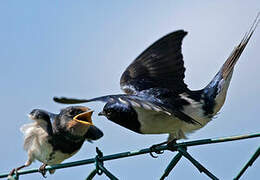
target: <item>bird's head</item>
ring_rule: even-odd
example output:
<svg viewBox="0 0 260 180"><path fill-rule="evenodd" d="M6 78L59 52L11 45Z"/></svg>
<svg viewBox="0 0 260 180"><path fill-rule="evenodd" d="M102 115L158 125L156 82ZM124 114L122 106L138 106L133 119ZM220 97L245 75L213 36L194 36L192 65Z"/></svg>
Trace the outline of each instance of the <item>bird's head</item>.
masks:
<svg viewBox="0 0 260 180"><path fill-rule="evenodd" d="M114 102L108 102L104 107L102 111L97 115L102 116L104 116L108 119L114 122L118 122L122 120L122 119L126 121L129 119L135 118L135 112L132 107L126 104Z"/></svg>
<svg viewBox="0 0 260 180"><path fill-rule="evenodd" d="M39 123L41 123L46 124L50 122L50 114L46 111L39 109L33 109L28 115L30 119L37 121Z"/></svg>
<svg viewBox="0 0 260 180"><path fill-rule="evenodd" d="M100 116L104 116L111 121L122 126L137 132L139 131L139 124L137 123L138 125L132 123L133 121L137 121L138 117L136 112L129 104L125 104L116 102L109 102L104 106L103 111L98 114Z"/></svg>
<svg viewBox="0 0 260 180"><path fill-rule="evenodd" d="M63 128L61 129L75 136L82 136L88 131L89 127L93 126L92 120L91 115L92 117L93 110L83 106L69 106L69 107L62 109L56 119L58 120L57 125L58 123L58 128Z"/></svg>
<svg viewBox="0 0 260 180"><path fill-rule="evenodd" d="M115 103L107 103L104 107L102 111L97 115L101 116L105 116L107 119L112 120L118 119L121 111L120 109L122 109Z"/></svg>

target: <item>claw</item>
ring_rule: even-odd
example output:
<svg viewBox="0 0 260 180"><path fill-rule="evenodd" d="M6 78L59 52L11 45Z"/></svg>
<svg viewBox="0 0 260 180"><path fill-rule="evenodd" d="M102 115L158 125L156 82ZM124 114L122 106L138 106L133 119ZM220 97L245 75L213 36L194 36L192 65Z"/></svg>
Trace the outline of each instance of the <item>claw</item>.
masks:
<svg viewBox="0 0 260 180"><path fill-rule="evenodd" d="M46 173L47 172L45 168L47 165L48 164L43 164L43 166L42 164L38 170L42 175L44 178L47 178Z"/></svg>
<svg viewBox="0 0 260 180"><path fill-rule="evenodd" d="M153 152L157 154L163 154L164 152L162 149L161 151L156 149L156 147L160 146L162 144L155 144L157 145L152 145L150 148L151 151L150 154L153 158L157 158L159 156L155 156L153 153Z"/></svg>
<svg viewBox="0 0 260 180"><path fill-rule="evenodd" d="M173 139L173 140L167 143L167 145L168 149L172 151L176 151L176 147L173 146L178 143L176 142L177 140L178 139Z"/></svg>
<svg viewBox="0 0 260 180"><path fill-rule="evenodd" d="M12 169L8 176L8 179L14 179L13 176L14 173L15 175L17 180L18 174L18 170L19 170L27 166L25 165L23 165L17 168Z"/></svg>
<svg viewBox="0 0 260 180"><path fill-rule="evenodd" d="M158 158L158 156L154 155L153 152L150 152L151 157L154 158Z"/></svg>
<svg viewBox="0 0 260 180"><path fill-rule="evenodd" d="M14 172L16 177L18 177L18 169L16 167Z"/></svg>

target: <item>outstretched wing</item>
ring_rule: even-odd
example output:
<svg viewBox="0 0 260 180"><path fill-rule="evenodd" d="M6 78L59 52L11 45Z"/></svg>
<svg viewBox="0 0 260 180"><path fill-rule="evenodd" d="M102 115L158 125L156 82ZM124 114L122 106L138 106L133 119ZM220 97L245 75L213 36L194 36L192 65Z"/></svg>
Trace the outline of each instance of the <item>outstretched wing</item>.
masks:
<svg viewBox="0 0 260 180"><path fill-rule="evenodd" d="M121 94L117 95L113 95L103 96L91 99L79 99L60 97L62 98L54 97L54 101L60 103L66 104L70 104L85 103L94 101L109 102L115 102L132 106L133 107L142 108L146 110L148 110L165 113L166 114L170 116L175 116L179 118L179 119L188 123L201 125L200 123L192 118L181 111L177 109L172 108L174 107L167 106L163 103L160 102L155 99L146 99L148 98L143 99L142 97L134 95L130 95Z"/></svg>
<svg viewBox="0 0 260 180"><path fill-rule="evenodd" d="M167 35L163 37L157 41L148 48L131 63L125 71L121 77L120 82L121 89L128 94L135 94L139 91L151 88L159 87L160 88L166 88L171 90L177 94L181 93L187 89L187 86L184 82L184 74L185 70L182 52L181 47L183 38L188 33L182 30L178 30Z"/></svg>
<svg viewBox="0 0 260 180"><path fill-rule="evenodd" d="M118 95L111 95L103 96L95 98L89 99L79 99L75 98L59 97L54 97L53 100L58 103L65 104L77 104L90 102L97 101L105 102L109 102L109 100L110 100L118 96L118 97L125 96L126 96L125 94L122 94Z"/></svg>

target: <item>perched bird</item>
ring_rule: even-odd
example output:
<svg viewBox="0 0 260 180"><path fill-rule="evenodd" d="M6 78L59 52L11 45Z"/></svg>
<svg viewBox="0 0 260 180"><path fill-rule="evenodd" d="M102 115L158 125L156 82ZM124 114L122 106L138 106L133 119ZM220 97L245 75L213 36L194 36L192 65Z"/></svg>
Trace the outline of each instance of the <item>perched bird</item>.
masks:
<svg viewBox="0 0 260 180"><path fill-rule="evenodd" d="M32 110L28 117L34 121L34 122L22 126L21 129L25 137L24 142L24 148L27 152L28 156L28 159L25 164L15 169L10 172L11 177L15 171L17 172L18 170L28 166L36 159L43 163L43 164L39 169L43 176L45 176L45 169L46 165L51 165L60 163L66 159L74 155L81 147L85 140L97 140L103 136L103 132L93 125L91 117L93 112L92 110L86 107L82 106L71 106L61 110L59 114L54 114L40 109L36 109ZM49 172L54 174L54 169Z"/></svg>
<svg viewBox="0 0 260 180"><path fill-rule="evenodd" d="M135 132L143 134L154 134L169 133L168 141L159 144L164 144L185 138L187 134L204 127L219 111L224 104L227 92L233 72L234 67L256 28L260 18L259 13L248 33L243 37L242 41L238 44L209 84L204 88L200 90L190 90L184 82L185 70L181 46L183 39L188 33L183 30L179 30L171 33L163 37L150 46L133 61L126 69L121 77L120 82L121 89L127 94L110 95L89 99L79 99L60 97L62 98L54 97L54 101L66 104L82 103L94 101L102 101L106 103L102 111L98 115L104 115L111 121Z"/></svg>

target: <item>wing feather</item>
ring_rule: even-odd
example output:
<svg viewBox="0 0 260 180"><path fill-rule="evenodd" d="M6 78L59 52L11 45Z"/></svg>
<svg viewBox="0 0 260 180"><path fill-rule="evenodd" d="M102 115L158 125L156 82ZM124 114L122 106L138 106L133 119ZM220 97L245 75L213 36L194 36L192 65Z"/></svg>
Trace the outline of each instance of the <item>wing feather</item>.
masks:
<svg viewBox="0 0 260 180"><path fill-rule="evenodd" d="M185 70L182 52L181 47L183 38L186 36L187 32L182 30L178 30L167 35L163 37L157 41L148 48L131 63L125 71L121 77L120 82L121 89L128 94L136 94L140 91L151 88L167 88L173 91L177 94L181 93L187 89L187 85L183 82Z"/></svg>

